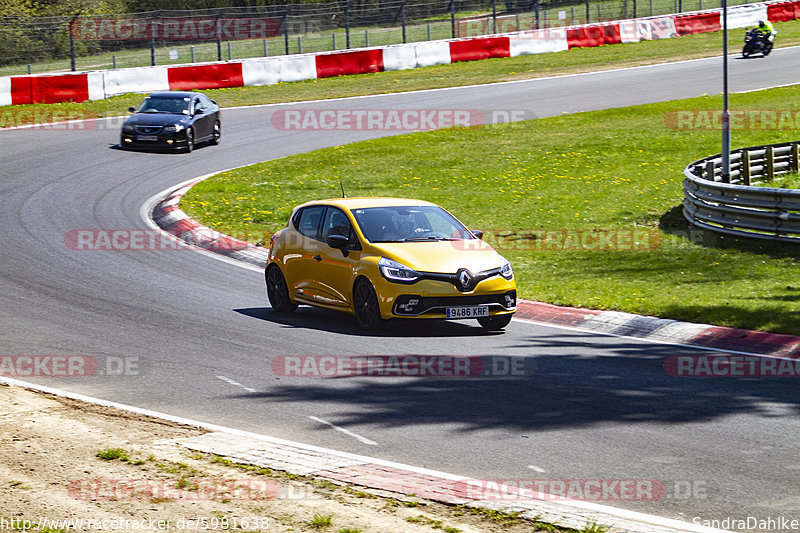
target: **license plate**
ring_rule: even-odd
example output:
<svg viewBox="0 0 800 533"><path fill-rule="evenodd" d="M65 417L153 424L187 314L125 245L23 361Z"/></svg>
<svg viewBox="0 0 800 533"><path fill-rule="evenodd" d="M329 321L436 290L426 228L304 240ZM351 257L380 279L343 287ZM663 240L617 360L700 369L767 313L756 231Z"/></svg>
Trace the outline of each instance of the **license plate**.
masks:
<svg viewBox="0 0 800 533"><path fill-rule="evenodd" d="M137 141L156 141L158 140L158 136L154 135L137 135L136 138Z"/></svg>
<svg viewBox="0 0 800 533"><path fill-rule="evenodd" d="M489 306L463 306L461 307L450 307L446 308L446 318L451 319L468 318L485 317L489 317Z"/></svg>

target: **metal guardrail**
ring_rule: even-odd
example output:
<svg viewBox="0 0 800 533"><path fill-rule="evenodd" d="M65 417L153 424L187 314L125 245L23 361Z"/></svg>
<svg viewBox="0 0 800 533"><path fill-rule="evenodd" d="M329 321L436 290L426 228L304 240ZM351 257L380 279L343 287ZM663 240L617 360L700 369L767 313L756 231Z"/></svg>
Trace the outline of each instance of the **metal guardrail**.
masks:
<svg viewBox="0 0 800 533"><path fill-rule="evenodd" d="M800 141L785 143L743 148L730 153L730 182L723 182L721 174L722 164L721 153L691 163L685 168L683 213L686 219L695 226L717 233L741 237L800 243L800 190L751 186L751 181L756 180L768 183L780 174L797 173L800 168Z"/></svg>

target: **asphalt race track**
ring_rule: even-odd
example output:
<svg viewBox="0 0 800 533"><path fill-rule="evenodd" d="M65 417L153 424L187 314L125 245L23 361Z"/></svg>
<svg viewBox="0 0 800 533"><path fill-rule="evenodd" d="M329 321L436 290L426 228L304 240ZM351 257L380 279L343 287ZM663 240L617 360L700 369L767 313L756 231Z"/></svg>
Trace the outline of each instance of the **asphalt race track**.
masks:
<svg viewBox="0 0 800 533"><path fill-rule="evenodd" d="M800 517L798 385L792 379L675 379L661 367L668 356L701 353L693 349L512 321L505 334L486 334L473 322L422 324L393 323L380 334L362 334L347 316L302 307L293 317L275 316L267 305L262 273L189 251L84 251L67 249L65 234L74 229L147 229L139 209L156 193L191 178L216 171L386 134L380 131L279 131L270 124L270 114L279 109L464 109L521 113L527 118L720 93L722 60L716 59L496 85L313 103L223 110L223 144L180 155L117 150L119 121L101 121L84 130L24 129L0 132L0 251L0 355L86 355L112 366L126 360L130 375L98 375L87 378L30 378L38 383L161 412L326 447L484 479L661 479L667 494L654 501L606 501L602 503L673 518L694 519ZM381 378L317 379L276 377L269 362L279 355L400 355L516 356L534 359L536 371L528 378ZM800 82L800 48L776 49L768 59L730 60L732 92ZM320 418L365 438L360 440L309 417Z"/></svg>

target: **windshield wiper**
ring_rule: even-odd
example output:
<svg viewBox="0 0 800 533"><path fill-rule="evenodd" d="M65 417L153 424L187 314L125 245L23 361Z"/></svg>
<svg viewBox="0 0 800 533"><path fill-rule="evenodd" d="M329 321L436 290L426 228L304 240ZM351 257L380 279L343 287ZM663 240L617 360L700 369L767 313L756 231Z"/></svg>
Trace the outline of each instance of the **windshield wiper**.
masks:
<svg viewBox="0 0 800 533"><path fill-rule="evenodd" d="M414 242L435 241L452 241L458 239L443 237L429 236L427 237L421 237L405 239L406 242Z"/></svg>

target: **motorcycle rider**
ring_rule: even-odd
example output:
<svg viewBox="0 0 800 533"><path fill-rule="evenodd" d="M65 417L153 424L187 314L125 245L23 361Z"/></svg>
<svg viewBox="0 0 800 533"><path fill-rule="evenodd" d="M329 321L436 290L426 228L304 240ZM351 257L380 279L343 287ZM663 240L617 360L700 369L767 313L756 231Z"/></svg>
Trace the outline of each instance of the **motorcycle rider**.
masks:
<svg viewBox="0 0 800 533"><path fill-rule="evenodd" d="M757 29L761 31L764 35L764 38L768 40L770 43L774 43L774 37L777 33L772 23L767 20L759 20L758 22Z"/></svg>

